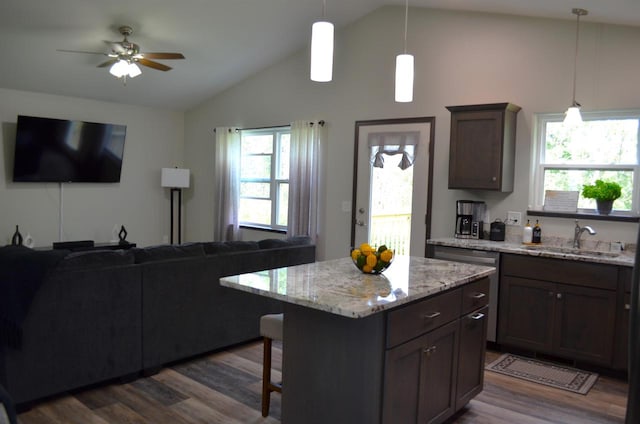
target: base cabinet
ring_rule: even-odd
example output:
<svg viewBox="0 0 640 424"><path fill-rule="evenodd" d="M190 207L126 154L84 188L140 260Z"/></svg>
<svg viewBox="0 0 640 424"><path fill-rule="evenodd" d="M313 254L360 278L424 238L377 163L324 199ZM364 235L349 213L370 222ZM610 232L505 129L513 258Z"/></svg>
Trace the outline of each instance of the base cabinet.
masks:
<svg viewBox="0 0 640 424"><path fill-rule="evenodd" d="M576 360L581 360L600 365L612 366L614 337L616 331L617 267L594 268L589 264L542 258L530 258L503 255L503 269L500 282L500 314L499 343Z"/></svg>
<svg viewBox="0 0 640 424"><path fill-rule="evenodd" d="M456 319L413 339L387 350L385 361L385 383L383 413L383 423L442 423L465 405L482 390L488 314L488 306L469 311L470 307L463 301L462 311L466 313ZM464 293L461 289L458 294L475 300L480 292L485 294L484 300L488 301L488 285L483 281L475 287L471 286ZM425 317L437 315L440 311L426 308Z"/></svg>
<svg viewBox="0 0 640 424"><path fill-rule="evenodd" d="M489 278L483 278L468 284L381 313L358 319L349 318L289 303L285 304L283 365L282 422L313 424L381 424L442 423L460 409L474 396L482 390L489 293Z"/></svg>

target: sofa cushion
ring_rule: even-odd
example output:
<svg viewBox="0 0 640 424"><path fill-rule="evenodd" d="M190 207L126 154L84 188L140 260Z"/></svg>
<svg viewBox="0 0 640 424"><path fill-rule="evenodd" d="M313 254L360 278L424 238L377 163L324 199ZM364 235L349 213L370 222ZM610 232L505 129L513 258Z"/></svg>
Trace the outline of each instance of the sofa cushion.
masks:
<svg viewBox="0 0 640 424"><path fill-rule="evenodd" d="M173 259L192 257L204 256L204 250L201 243L186 243L179 245L161 245L142 248L136 248L132 249L135 257L135 263L142 263Z"/></svg>
<svg viewBox="0 0 640 424"><path fill-rule="evenodd" d="M231 247L224 242L218 241L211 242L203 242L202 244L204 251L206 255L221 254L231 252Z"/></svg>
<svg viewBox="0 0 640 424"><path fill-rule="evenodd" d="M228 241L224 243L229 247L231 252L244 251L257 250L261 249L257 241Z"/></svg>
<svg viewBox="0 0 640 424"><path fill-rule="evenodd" d="M134 254L129 250L93 250L91 251L82 251L70 253L59 263L57 269L60 270L85 269L134 264Z"/></svg>
<svg viewBox="0 0 640 424"><path fill-rule="evenodd" d="M284 239L265 239L259 241L258 244L261 250L262 249L269 249L273 248L286 247L290 246L290 244L288 240Z"/></svg>

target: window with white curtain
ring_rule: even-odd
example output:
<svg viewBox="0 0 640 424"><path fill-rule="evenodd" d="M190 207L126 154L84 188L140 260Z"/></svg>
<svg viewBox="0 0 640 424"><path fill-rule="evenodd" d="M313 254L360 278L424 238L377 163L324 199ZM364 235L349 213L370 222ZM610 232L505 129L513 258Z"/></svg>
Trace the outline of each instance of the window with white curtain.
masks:
<svg viewBox="0 0 640 424"><path fill-rule="evenodd" d="M638 173L640 169L639 153L640 110L631 111L582 112L583 123L575 127L568 127L563 124L564 114L536 114L536 138L534 159L535 171L534 196L535 209L543 209L545 190L580 191L578 210L591 211L596 207L594 199L584 198L581 194L583 185L591 185L598 179L618 182L622 188L622 196L614 202L613 209L623 213L637 213L639 208L639 194Z"/></svg>
<svg viewBox="0 0 640 424"><path fill-rule="evenodd" d="M239 225L282 231L286 231L288 219L290 141L290 127L283 127L248 130L241 130L240 196L239 201Z"/></svg>

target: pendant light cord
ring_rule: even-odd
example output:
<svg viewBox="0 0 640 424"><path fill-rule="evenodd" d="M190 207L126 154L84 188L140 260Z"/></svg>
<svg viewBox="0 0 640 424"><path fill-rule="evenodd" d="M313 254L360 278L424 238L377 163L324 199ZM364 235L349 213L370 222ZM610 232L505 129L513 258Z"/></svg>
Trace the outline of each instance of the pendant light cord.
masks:
<svg viewBox="0 0 640 424"><path fill-rule="evenodd" d="M579 29L580 15L581 14L577 13L576 38L575 45L574 60L574 64L573 87L573 98L572 106L575 106L576 102L576 90L577 68L578 47L579 39Z"/></svg>
<svg viewBox="0 0 640 424"><path fill-rule="evenodd" d="M404 52L406 55L407 51L407 37L408 17L408 0L406 0L405 9L405 20L404 39Z"/></svg>
<svg viewBox="0 0 640 424"><path fill-rule="evenodd" d="M579 106L576 101L576 90L577 68L577 62L578 54L579 38L580 16L588 15L588 11L584 9L573 9L572 13L576 14L577 18L576 33L575 49L574 56L574 64L573 87L573 99L572 106Z"/></svg>

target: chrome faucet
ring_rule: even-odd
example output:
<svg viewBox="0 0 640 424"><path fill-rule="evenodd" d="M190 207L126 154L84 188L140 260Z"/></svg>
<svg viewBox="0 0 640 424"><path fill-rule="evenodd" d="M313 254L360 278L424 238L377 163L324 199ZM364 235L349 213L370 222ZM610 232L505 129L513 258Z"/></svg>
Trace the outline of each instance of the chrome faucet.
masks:
<svg viewBox="0 0 640 424"><path fill-rule="evenodd" d="M579 249L580 247L580 238L583 232L586 231L591 235L595 235L597 234L595 230L591 227L590 226L586 226L580 227L578 220L575 220L576 225L574 230L574 234L573 247Z"/></svg>

